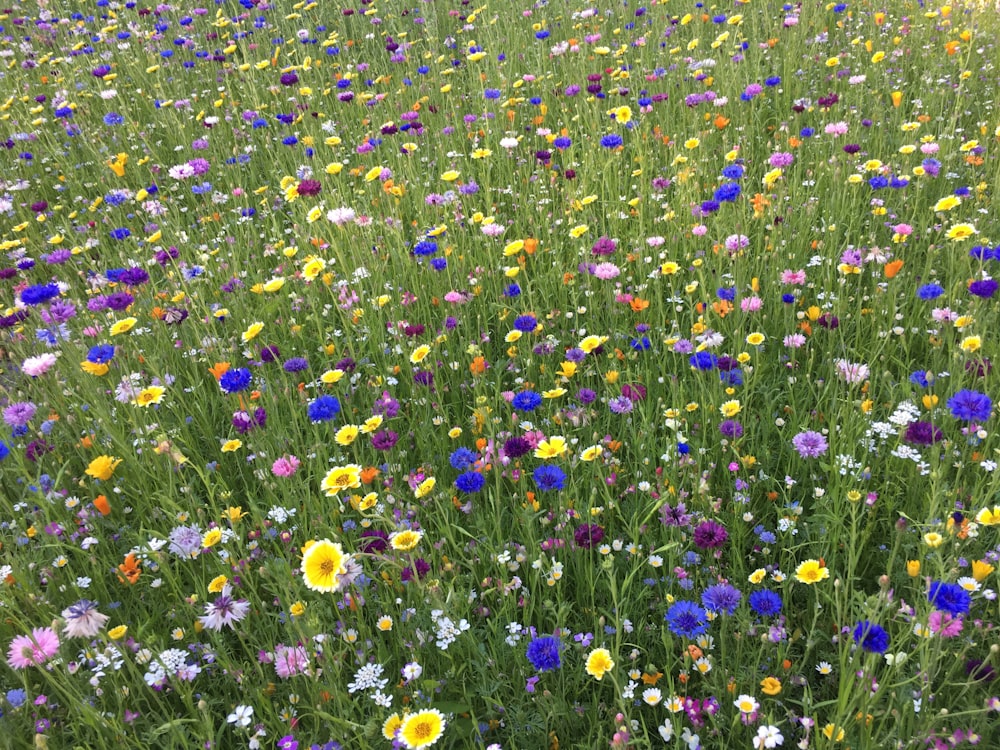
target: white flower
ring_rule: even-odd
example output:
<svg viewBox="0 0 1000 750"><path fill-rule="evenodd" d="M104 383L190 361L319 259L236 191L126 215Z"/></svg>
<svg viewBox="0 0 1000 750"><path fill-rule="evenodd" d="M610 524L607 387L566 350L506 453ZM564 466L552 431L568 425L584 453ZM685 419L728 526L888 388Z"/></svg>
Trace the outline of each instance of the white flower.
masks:
<svg viewBox="0 0 1000 750"><path fill-rule="evenodd" d="M245 728L251 724L254 711L253 706L243 705L238 705L234 710L234 712L228 715L227 722L231 724L237 724Z"/></svg>
<svg viewBox="0 0 1000 750"><path fill-rule="evenodd" d="M783 743L783 737L780 733L778 727L771 725L760 726L754 741L754 747L759 750L776 748Z"/></svg>
<svg viewBox="0 0 1000 750"><path fill-rule="evenodd" d="M659 733L664 742L668 742L674 737L674 731L671 720L667 718L662 726L658 728Z"/></svg>

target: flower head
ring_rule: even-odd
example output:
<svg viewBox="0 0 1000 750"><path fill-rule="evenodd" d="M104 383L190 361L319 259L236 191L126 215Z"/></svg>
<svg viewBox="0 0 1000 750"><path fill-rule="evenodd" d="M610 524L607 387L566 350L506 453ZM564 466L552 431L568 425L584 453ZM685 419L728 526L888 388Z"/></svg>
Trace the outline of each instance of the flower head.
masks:
<svg viewBox="0 0 1000 750"><path fill-rule="evenodd" d="M346 571L346 564L349 558L344 552L340 544L331 542L328 538L308 544L303 555L301 569L306 586L312 590L327 593L335 591L340 583L340 578Z"/></svg>
<svg viewBox="0 0 1000 750"><path fill-rule="evenodd" d="M414 750L431 746L437 742L443 734L446 724L444 715L436 709L428 709L404 716L396 732L398 738L408 750Z"/></svg>

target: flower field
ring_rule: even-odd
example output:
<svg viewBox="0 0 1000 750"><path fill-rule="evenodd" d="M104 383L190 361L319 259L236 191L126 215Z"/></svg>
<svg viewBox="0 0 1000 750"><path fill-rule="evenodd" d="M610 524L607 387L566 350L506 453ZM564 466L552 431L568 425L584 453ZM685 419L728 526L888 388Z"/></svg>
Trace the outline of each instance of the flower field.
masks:
<svg viewBox="0 0 1000 750"><path fill-rule="evenodd" d="M997 433L1000 139L1000 16L989 4L859 0L842 3L537 0L179 0L175 3L38 0L0 10L0 748L275 748L279 750L663 748L938 749L1000 746L1000 442Z"/></svg>

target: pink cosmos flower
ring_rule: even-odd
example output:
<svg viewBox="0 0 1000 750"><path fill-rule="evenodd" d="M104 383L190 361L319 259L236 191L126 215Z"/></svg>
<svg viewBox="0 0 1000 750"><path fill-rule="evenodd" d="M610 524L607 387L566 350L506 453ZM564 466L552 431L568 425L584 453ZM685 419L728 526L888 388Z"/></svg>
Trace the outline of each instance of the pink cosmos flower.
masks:
<svg viewBox="0 0 1000 750"><path fill-rule="evenodd" d="M295 474L299 467L301 462L295 455L287 455L275 460L271 468L273 474L280 477L289 477Z"/></svg>
<svg viewBox="0 0 1000 750"><path fill-rule="evenodd" d="M31 635L19 635L14 638L9 647L7 660L12 669L25 669L31 666L40 666L48 661L58 653L60 642L58 635L52 628L34 628Z"/></svg>
<svg viewBox="0 0 1000 750"><path fill-rule="evenodd" d="M56 355L52 353L45 353L37 356L26 358L22 365L22 371L26 374L32 377L38 377L45 374L56 363L57 359Z"/></svg>

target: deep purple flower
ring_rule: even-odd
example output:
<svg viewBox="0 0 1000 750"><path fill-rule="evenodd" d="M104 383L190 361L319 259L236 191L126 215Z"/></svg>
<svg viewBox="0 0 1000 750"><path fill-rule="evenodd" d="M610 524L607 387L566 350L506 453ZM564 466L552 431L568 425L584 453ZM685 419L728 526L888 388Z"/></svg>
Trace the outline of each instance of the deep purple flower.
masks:
<svg viewBox="0 0 1000 750"><path fill-rule="evenodd" d="M390 430L380 430L372 435L371 442L373 448L382 451L387 451L392 449L398 441L398 434Z"/></svg>
<svg viewBox="0 0 1000 750"><path fill-rule="evenodd" d="M388 547L389 534L382 529L368 528L361 532L361 551L365 553L372 554L379 553L385 551Z"/></svg>
<svg viewBox="0 0 1000 750"><path fill-rule="evenodd" d="M693 540L696 546L702 549L716 549L722 547L728 539L728 533L724 527L713 521L707 520L698 524L693 533Z"/></svg>
<svg viewBox="0 0 1000 750"><path fill-rule="evenodd" d="M503 448L504 455L510 458L515 459L528 454L532 450L530 442L525 437L515 436L505 441Z"/></svg>
<svg viewBox="0 0 1000 750"><path fill-rule="evenodd" d="M611 256L616 250L616 242L606 236L602 236L594 243L591 249L592 254L596 256Z"/></svg>
<svg viewBox="0 0 1000 750"><path fill-rule="evenodd" d="M999 285L996 280L990 279L986 280L977 280L969 284L968 290L970 294L984 299L992 297L997 291Z"/></svg>
<svg viewBox="0 0 1000 750"><path fill-rule="evenodd" d="M941 430L930 422L922 421L916 421L910 423L905 431L904 440L909 443L922 446L931 445L943 440L943 434Z"/></svg>
<svg viewBox="0 0 1000 750"><path fill-rule="evenodd" d="M577 547L589 549L600 543L604 537L604 530L600 525L594 524L584 524L576 528L574 535L574 540Z"/></svg>
<svg viewBox="0 0 1000 750"><path fill-rule="evenodd" d="M289 373L296 373L308 369L308 359L301 357L295 357L287 360L283 365L284 370Z"/></svg>
<svg viewBox="0 0 1000 750"><path fill-rule="evenodd" d="M742 436L744 431L742 426L737 420L726 419L719 426L720 433L725 437L732 439L736 439Z"/></svg>
<svg viewBox="0 0 1000 750"><path fill-rule="evenodd" d="M423 579L430 571L430 565L422 558L417 558L414 562L414 566L418 579ZM406 582L412 580L414 575L413 570L409 565L401 571L401 581Z"/></svg>

